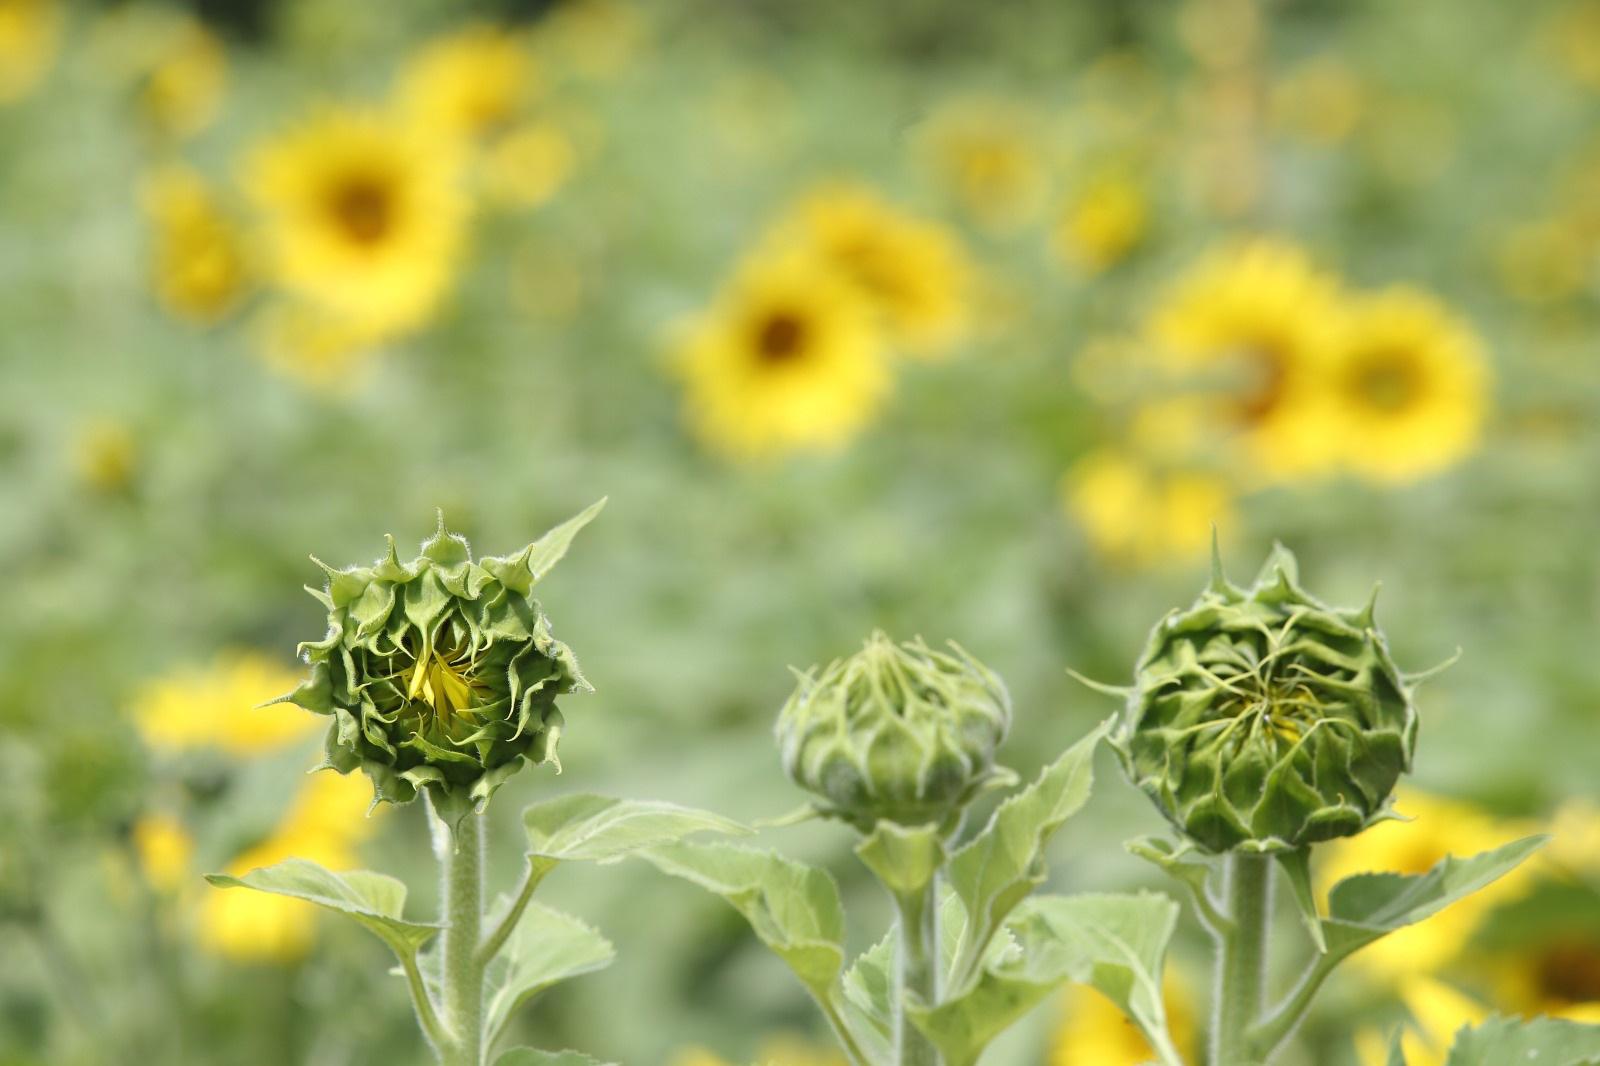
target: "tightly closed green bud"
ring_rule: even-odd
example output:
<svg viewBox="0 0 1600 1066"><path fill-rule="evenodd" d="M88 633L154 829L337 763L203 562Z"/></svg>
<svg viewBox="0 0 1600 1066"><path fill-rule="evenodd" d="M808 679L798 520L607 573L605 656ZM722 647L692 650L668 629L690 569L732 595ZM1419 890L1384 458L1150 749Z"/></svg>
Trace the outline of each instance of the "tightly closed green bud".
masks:
<svg viewBox="0 0 1600 1066"><path fill-rule="evenodd" d="M994 755L1010 724L1010 700L1001 679L952 642L953 655L932 650L920 640L898 644L876 631L857 654L801 676L799 686L781 711L776 728L784 768L796 783L826 800L825 813L842 818L866 833L880 819L908 826L950 822L995 773Z"/></svg>
<svg viewBox="0 0 1600 1066"><path fill-rule="evenodd" d="M1373 622L1373 603L1359 610L1329 608L1300 589L1293 555L1278 545L1252 588L1244 591L1228 582L1216 564L1210 586L1188 610L1174 610L1157 625L1138 664L1124 725L1113 741L1128 774L1180 831L1206 850L1283 851L1358 832L1387 815L1391 793L1400 774L1409 770L1418 726L1410 689Z"/></svg>
<svg viewBox="0 0 1600 1066"><path fill-rule="evenodd" d="M370 567L328 571L326 590L307 589L328 608L329 629L325 639L300 646L311 676L284 699L334 719L326 738L326 763L343 773L360 767L373 780L376 799L405 804L426 787L439 810L454 818L483 804L525 762L554 764L563 721L556 698L573 690L589 688L570 649L551 635L549 622L530 594L534 585L563 556L574 534L600 510L597 504L514 555L473 560L465 538L446 531L441 514L438 533L422 544L420 557L402 564L389 537L387 554Z"/></svg>

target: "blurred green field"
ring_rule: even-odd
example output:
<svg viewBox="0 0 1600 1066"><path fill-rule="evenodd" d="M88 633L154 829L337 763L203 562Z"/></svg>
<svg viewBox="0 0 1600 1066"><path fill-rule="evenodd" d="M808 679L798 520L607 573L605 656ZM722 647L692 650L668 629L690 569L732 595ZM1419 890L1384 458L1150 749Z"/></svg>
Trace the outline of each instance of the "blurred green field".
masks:
<svg viewBox="0 0 1600 1066"><path fill-rule="evenodd" d="M1212 0L993 4L689 0L360 5L314 0L180 7L0 0L0 810L0 1066L144 1062L279 1066L426 1062L403 991L376 941L288 905L234 901L199 878L298 852L402 875L431 907L426 829L417 806L363 815L364 782L299 776L318 760L319 722L291 707L249 709L294 684L296 642L320 636L316 556L337 567L431 534L437 508L483 552L506 552L603 495L610 501L540 596L597 691L567 698L562 774L525 769L495 801L494 873L507 888L521 859L515 812L534 798L575 789L681 801L754 821L802 802L779 768L770 728L798 668L851 652L871 629L962 643L1007 679L1018 714L1002 760L1027 777L1115 708L1066 672L1123 682L1151 623L1203 587L1212 526L1233 574L1248 577L1276 538L1297 551L1310 587L1355 604L1380 580L1379 617L1407 670L1462 658L1425 688L1410 822L1344 844L1330 866L1416 868L1541 827L1556 834L1537 870L1336 979L1289 1061L1352 1066L1411 1012L1415 1066L1458 1024L1489 1008L1600 1021L1600 106L1600 5L1593 0L1418 0L1405 4ZM634 1064L833 1063L806 996L724 905L637 864L561 870L547 891L617 943L617 965L558 988L525 1012L521 1035ZM1091 805L1053 845L1051 883L1074 888L1160 886L1120 845L1160 820L1105 758ZM1040 1008L986 1062L1119 1065L1143 1061L1125 1026L1085 992ZM838 875L856 915L886 915L840 833L806 825L765 834ZM1186 923L1168 996L1176 1014L1204 1004L1203 938Z"/></svg>

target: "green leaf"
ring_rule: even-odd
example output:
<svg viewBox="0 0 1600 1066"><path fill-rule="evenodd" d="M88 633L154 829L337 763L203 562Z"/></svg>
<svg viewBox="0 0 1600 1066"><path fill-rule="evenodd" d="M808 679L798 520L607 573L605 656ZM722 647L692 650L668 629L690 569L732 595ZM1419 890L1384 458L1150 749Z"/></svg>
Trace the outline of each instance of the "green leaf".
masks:
<svg viewBox="0 0 1600 1066"><path fill-rule="evenodd" d="M844 975L839 985L840 999L846 1020L859 1043L876 1049L875 1061L887 1059L893 1042L892 972L897 928L893 926L885 936L858 957Z"/></svg>
<svg viewBox="0 0 1600 1066"><path fill-rule="evenodd" d="M615 959L615 949L605 937L580 920L535 902L530 904L502 950L489 969L486 1004L488 1032L497 1036L520 1005L560 981L605 968Z"/></svg>
<svg viewBox="0 0 1600 1066"><path fill-rule="evenodd" d="M856 845L856 854L890 892L902 897L919 894L925 890L945 861L945 852L938 828L932 825L908 828L880 819L872 833Z"/></svg>
<svg viewBox="0 0 1600 1066"><path fill-rule="evenodd" d="M1386 1066L1407 1066L1404 1055L1403 1046L1403 1030L1398 1029L1392 1034L1389 1046Z"/></svg>
<svg viewBox="0 0 1600 1066"><path fill-rule="evenodd" d="M1318 912L1310 871L1310 847L1303 847L1277 852L1276 857L1291 886L1291 893L1305 927L1319 953L1326 954L1327 948L1321 917Z"/></svg>
<svg viewBox="0 0 1600 1066"><path fill-rule="evenodd" d="M1334 886L1329 895L1329 917L1322 922L1329 953L1341 958L1397 929L1422 921L1447 906L1479 890L1511 871L1546 842L1546 836L1530 836L1463 860L1449 855L1423 874L1368 873L1346 878Z"/></svg>
<svg viewBox="0 0 1600 1066"><path fill-rule="evenodd" d="M1600 1066L1600 1026L1540 1017L1530 1021L1494 1016L1474 1028L1464 1028L1457 1035L1445 1066L1505 1066L1512 1063L1535 1063L1539 1066Z"/></svg>
<svg viewBox="0 0 1600 1066"><path fill-rule="evenodd" d="M503 1052L494 1061L494 1066L617 1066L574 1051L551 1052L524 1047L517 1047Z"/></svg>
<svg viewBox="0 0 1600 1066"><path fill-rule="evenodd" d="M1042 851L1051 835L1087 801L1093 778L1093 756L1111 724L1108 719L1042 771L1038 780L1000 805L983 831L954 854L948 866L949 881L965 907L968 917L957 959L955 974L959 984L971 980L993 937L1014 907L1045 879Z"/></svg>
<svg viewBox="0 0 1600 1066"><path fill-rule="evenodd" d="M1136 895L1041 896L1022 902L1004 928L1013 939L988 952L981 974L967 989L935 1007L913 1003L907 1008L914 1023L938 1046L948 1066L972 1066L990 1042L1065 980L1088 982L1120 1006L1156 1046L1169 1043L1160 983L1167 945L1177 922L1178 906L1165 896L1142 892Z"/></svg>
<svg viewBox="0 0 1600 1066"><path fill-rule="evenodd" d="M407 893L404 883L390 876L368 871L332 872L307 860L292 858L272 866L253 870L241 877L219 874L206 875L207 881L220 888L242 887L303 900L349 915L380 938L402 959L410 959L441 928L437 924L410 922L401 917Z"/></svg>
<svg viewBox="0 0 1600 1066"><path fill-rule="evenodd" d="M670 875L686 879L726 899L745 917L759 938L789 966L813 995L826 1004L844 963L844 917L837 885L826 871L779 857L774 853L721 844L680 844L639 852L640 856Z"/></svg>
<svg viewBox="0 0 1600 1066"><path fill-rule="evenodd" d="M550 863L579 860L605 863L617 861L641 849L674 844L695 833L708 831L743 836L753 832L746 826L717 814L658 801L624 800L579 792L528 806L523 815L531 859Z"/></svg>

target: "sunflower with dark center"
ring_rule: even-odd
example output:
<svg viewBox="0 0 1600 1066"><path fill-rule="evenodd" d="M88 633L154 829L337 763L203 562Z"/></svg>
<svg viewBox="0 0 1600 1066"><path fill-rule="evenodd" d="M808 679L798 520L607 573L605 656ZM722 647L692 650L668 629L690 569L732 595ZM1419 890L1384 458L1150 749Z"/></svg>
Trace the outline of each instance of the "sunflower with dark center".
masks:
<svg viewBox="0 0 1600 1066"><path fill-rule="evenodd" d="M333 718L326 740L326 763L343 773L360 768L372 778L378 800L405 804L427 789L437 808L454 816L484 804L500 784L526 763L560 765L555 753L564 723L556 699L587 685L569 648L551 635L549 622L530 590L564 552L573 534L598 511L598 504L514 555L473 560L465 540L441 527L412 562L400 562L391 537L387 554L370 567L329 570L326 590L313 593L328 608L329 630L323 639L300 646L312 673L286 700Z"/></svg>
<svg viewBox="0 0 1600 1066"><path fill-rule="evenodd" d="M1359 610L1331 609L1299 588L1295 559L1279 546L1250 590L1235 587L1217 569L1210 585L1190 608L1169 614L1155 629L1137 668L1124 724L1114 742L1128 774L1178 829L1207 851L1280 851L1359 832L1387 813L1393 788L1412 760L1417 721L1409 686L1393 662L1369 606Z"/></svg>

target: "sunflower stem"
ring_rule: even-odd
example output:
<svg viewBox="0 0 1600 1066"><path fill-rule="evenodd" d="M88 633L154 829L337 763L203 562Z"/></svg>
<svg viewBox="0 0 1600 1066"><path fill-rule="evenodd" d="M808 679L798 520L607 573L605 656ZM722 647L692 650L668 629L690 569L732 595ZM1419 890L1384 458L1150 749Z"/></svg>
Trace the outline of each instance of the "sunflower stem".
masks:
<svg viewBox="0 0 1600 1066"><path fill-rule="evenodd" d="M1225 886L1229 924L1217 937L1219 947L1213 1005L1210 1062L1218 1066L1263 1066L1264 1058L1254 1039L1264 1003L1267 960L1268 934L1272 889L1270 857L1233 851L1226 859Z"/></svg>
<svg viewBox="0 0 1600 1066"><path fill-rule="evenodd" d="M942 1061L937 1049L913 1023L907 1010L908 994L915 994L922 1004L931 1007L937 1004L939 995L939 941L937 877L933 877L921 891L902 893L892 891L899 917L895 971L895 1008L898 1018L897 1049L897 1066L941 1066Z"/></svg>
<svg viewBox="0 0 1600 1066"><path fill-rule="evenodd" d="M441 1051L442 1066L482 1066L484 1059L484 963L479 954L483 920L485 839L482 815L469 811L449 830L441 856L443 871L446 927L443 934L443 1015L451 1037Z"/></svg>

